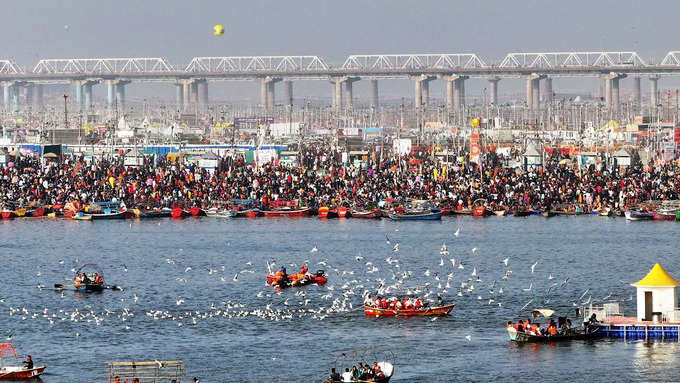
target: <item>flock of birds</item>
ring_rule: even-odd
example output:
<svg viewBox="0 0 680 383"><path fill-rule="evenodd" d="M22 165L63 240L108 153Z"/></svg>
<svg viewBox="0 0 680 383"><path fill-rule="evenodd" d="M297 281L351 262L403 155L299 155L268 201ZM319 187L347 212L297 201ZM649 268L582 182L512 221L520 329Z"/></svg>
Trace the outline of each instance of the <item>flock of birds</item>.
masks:
<svg viewBox="0 0 680 383"><path fill-rule="evenodd" d="M175 274L176 290L186 293L178 296L152 297L132 290L117 296L115 292L107 292L105 297L72 309L43 307L35 308L25 305L9 305L0 296L0 307L6 306L10 317L23 321L42 320L55 327L63 323L100 326L112 322L128 332L146 321L173 323L177 326L195 326L207 321L222 319L241 319L254 318L276 322L310 318L318 321L350 315L363 309L363 303L376 296L389 297L416 296L427 301L432 306L450 302L460 305L481 304L503 312L512 321L526 309L550 305L554 292L568 289L569 277L558 280L552 271L543 271L540 259L530 264L516 265L524 274L529 286L518 287L513 285L514 299L503 299L513 274L513 261L508 257L495 260L489 254L482 257L480 249L461 250L456 242L462 234L462 225L448 238L451 248L444 239L438 254L425 254L416 262L402 262L400 255L404 252L400 243L385 235L386 247L382 253L373 255L353 255L350 259L338 260L344 267L337 266L327 258L322 258L316 245L309 251L302 264L288 263L289 272L296 272L300 265L326 270L329 282L325 285L277 290L265 284L264 275L251 260L232 270L224 265L215 266L189 265L184 262L181 248L176 258L165 258L155 273ZM186 290L199 278L216 278L209 281L224 283L234 299L205 299L212 291L205 292L205 286L195 286L204 292L198 295ZM596 301L589 289L571 302L574 307ZM118 299L120 304L105 307L103 300ZM267 270L275 270L280 264L267 261ZM55 292L61 300L70 297L66 291ZM123 272L128 273L127 265L120 265ZM259 284L263 287L254 292L253 287ZM163 307L158 309L148 308L153 304ZM526 298L526 303L518 302L519 298ZM39 284L38 289L46 289L44 284ZM611 298L611 294L598 300ZM213 290L218 294L222 287ZM35 276L42 276L39 269ZM63 268L64 260L58 260ZM499 267L490 267L495 262ZM504 304L512 306L504 309Z"/></svg>

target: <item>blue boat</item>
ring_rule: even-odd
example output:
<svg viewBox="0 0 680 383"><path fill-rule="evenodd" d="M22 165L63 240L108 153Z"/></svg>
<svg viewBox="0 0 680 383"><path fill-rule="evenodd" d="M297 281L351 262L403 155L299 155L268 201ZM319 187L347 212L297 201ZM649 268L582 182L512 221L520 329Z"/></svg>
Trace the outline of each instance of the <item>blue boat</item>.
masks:
<svg viewBox="0 0 680 383"><path fill-rule="evenodd" d="M389 218L396 221L415 220L441 220L442 214L441 210L435 209L431 210L433 211L416 212L394 213L388 215Z"/></svg>

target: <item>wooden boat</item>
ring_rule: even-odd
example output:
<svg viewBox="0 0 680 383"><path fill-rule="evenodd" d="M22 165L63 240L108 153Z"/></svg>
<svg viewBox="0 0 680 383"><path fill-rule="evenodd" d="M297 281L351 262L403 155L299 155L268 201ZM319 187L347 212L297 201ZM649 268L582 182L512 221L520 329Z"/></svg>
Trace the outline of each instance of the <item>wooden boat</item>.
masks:
<svg viewBox="0 0 680 383"><path fill-rule="evenodd" d="M310 213L310 207L299 207L297 200L288 201L282 200L277 200L270 205L268 210L263 211L264 217L299 217L308 216Z"/></svg>
<svg viewBox="0 0 680 383"><path fill-rule="evenodd" d="M82 212L77 212L71 216L71 219L75 220L84 221L92 221L93 218L91 214L86 214Z"/></svg>
<svg viewBox="0 0 680 383"><path fill-rule="evenodd" d="M490 210L488 209L484 206L475 206L473 209L473 216L478 217L485 217L495 214Z"/></svg>
<svg viewBox="0 0 680 383"><path fill-rule="evenodd" d="M176 207L171 210L171 217L174 218L179 219L191 216L191 213L178 207Z"/></svg>
<svg viewBox="0 0 680 383"><path fill-rule="evenodd" d="M531 211L526 209L514 209L512 215L515 217L525 217L531 215Z"/></svg>
<svg viewBox="0 0 680 383"><path fill-rule="evenodd" d="M99 266L95 264L85 264L78 269L75 274L74 283L70 285L59 284L55 284L54 288L59 290L66 289L71 289L82 292L101 292L106 289L115 290L122 290L119 286L111 285L106 285L104 282L104 275ZM87 276L86 280L79 278L83 273Z"/></svg>
<svg viewBox="0 0 680 383"><path fill-rule="evenodd" d="M676 212L679 210L673 209L657 209L652 212L654 221L655 220L659 220L666 221L675 220L676 218Z"/></svg>
<svg viewBox="0 0 680 383"><path fill-rule="evenodd" d="M338 216L337 210L329 208L328 206L323 206L318 208L318 210L317 214L320 219L337 218Z"/></svg>
<svg viewBox="0 0 680 383"><path fill-rule="evenodd" d="M43 374L47 366L35 366L29 369L29 368L22 366L12 366L4 364L6 359L13 358L18 362L18 358L15 346L10 341L5 343L0 343L0 360L2 361L2 365L0 368L0 380L24 380L36 378Z"/></svg>
<svg viewBox="0 0 680 383"><path fill-rule="evenodd" d="M558 214L557 213L553 211L549 210L544 210L540 212L543 217L549 218L554 216Z"/></svg>
<svg viewBox="0 0 680 383"><path fill-rule="evenodd" d="M505 211L507 210L497 210L493 211L493 214L497 216L505 216L507 212Z"/></svg>
<svg viewBox="0 0 680 383"><path fill-rule="evenodd" d="M651 220L654 218L652 213L646 210L635 208L625 211L625 215L626 219L632 221Z"/></svg>
<svg viewBox="0 0 680 383"><path fill-rule="evenodd" d="M202 216L206 216L206 211L196 206L193 207L189 209L189 214L190 212L191 216L197 217Z"/></svg>
<svg viewBox="0 0 680 383"><path fill-rule="evenodd" d="M171 213L172 209L164 208L162 209L156 209L146 210L134 209L133 212L136 218L143 219L164 218L171 217Z"/></svg>
<svg viewBox="0 0 680 383"><path fill-rule="evenodd" d="M237 211L232 209L222 209L212 208L210 209L209 209L205 212L207 217L214 218L229 218L236 217L237 213Z"/></svg>
<svg viewBox="0 0 680 383"><path fill-rule="evenodd" d="M367 219L374 219L379 218L382 216L382 212L380 209L376 208L375 209L367 210L352 210L351 213L352 218Z"/></svg>
<svg viewBox="0 0 680 383"><path fill-rule="evenodd" d="M331 367L338 372L338 376L330 376L322 383L338 383L351 381L356 382L388 383L395 373L395 368L394 363L395 357L393 353L381 346L371 346L353 350L345 350L336 358ZM367 376L363 380L343 379L342 375L345 370L349 371L351 367L362 361L370 361L375 361L380 370L379 376Z"/></svg>
<svg viewBox="0 0 680 383"><path fill-rule="evenodd" d="M1 211L0 212L0 217L3 219L12 219L16 217L16 215L14 211L10 210L3 210Z"/></svg>
<svg viewBox="0 0 680 383"><path fill-rule="evenodd" d="M319 270L314 274L304 274L298 273L289 275L287 280L282 282L277 280L277 277L271 273L267 275L267 283L272 286L280 288L295 287L299 287L311 284L324 285L327 281L324 270Z"/></svg>
<svg viewBox="0 0 680 383"><path fill-rule="evenodd" d="M450 304L448 305L415 309L385 309L364 305L365 315L377 317L386 316L398 316L402 317L423 316L443 316L449 314L456 304Z"/></svg>
<svg viewBox="0 0 680 383"><path fill-rule="evenodd" d="M433 211L429 212L423 211L425 212L416 212L392 213L387 216L392 220L398 221L417 220L440 220L442 216L441 211Z"/></svg>
<svg viewBox="0 0 680 383"><path fill-rule="evenodd" d="M115 202L95 202L86 208L86 212L92 215L92 220L111 220L131 218L134 214L130 211L121 208L119 203Z"/></svg>
<svg viewBox="0 0 680 383"><path fill-rule="evenodd" d="M121 211L117 212L105 213L95 214L97 213L90 214L92 220L110 220L125 219L131 216L132 214L131 212L125 211Z"/></svg>
<svg viewBox="0 0 680 383"><path fill-rule="evenodd" d="M45 208L41 206L38 207L34 209L28 210L27 209L25 216L28 217L35 217L35 218L39 217L43 217L45 214Z"/></svg>
<svg viewBox="0 0 680 383"><path fill-rule="evenodd" d="M614 215L613 211L607 208L603 209L601 209L598 211L598 215L604 217L610 217Z"/></svg>
<svg viewBox="0 0 680 383"><path fill-rule="evenodd" d="M511 341L522 343L544 343L565 341L594 339L600 337L596 330L589 329L588 331L582 330L572 330L572 332L567 334L557 335L540 336L523 332L519 332L513 327L507 327L507 331Z"/></svg>
<svg viewBox="0 0 680 383"><path fill-rule="evenodd" d="M455 209L451 211L451 215L472 215L473 213L474 212L470 209Z"/></svg>
<svg viewBox="0 0 680 383"><path fill-rule="evenodd" d="M347 218L349 214L347 207L341 206L336 209L338 216L338 218Z"/></svg>

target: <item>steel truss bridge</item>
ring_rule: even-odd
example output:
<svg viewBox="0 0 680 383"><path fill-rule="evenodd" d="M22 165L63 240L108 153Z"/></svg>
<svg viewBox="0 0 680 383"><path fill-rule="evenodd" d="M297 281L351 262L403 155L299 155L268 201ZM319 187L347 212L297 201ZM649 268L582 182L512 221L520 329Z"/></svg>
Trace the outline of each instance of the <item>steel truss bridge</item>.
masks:
<svg viewBox="0 0 680 383"><path fill-rule="evenodd" d="M577 52L509 53L495 64L491 64L475 53L453 54L410 54L352 55L336 65L319 56L246 56L224 57L194 57L185 65L173 65L162 57L43 59L31 67L24 67L11 60L0 60L0 81L7 83L17 82L36 83L65 83L82 80L174 81L186 79L225 80L251 80L261 78L322 80L338 77L375 79L408 78L415 76L441 76L452 75L482 78L519 78L536 74L554 77L599 77L612 74L627 75L671 76L680 75L680 51L671 51L657 64L646 62L637 52Z"/></svg>

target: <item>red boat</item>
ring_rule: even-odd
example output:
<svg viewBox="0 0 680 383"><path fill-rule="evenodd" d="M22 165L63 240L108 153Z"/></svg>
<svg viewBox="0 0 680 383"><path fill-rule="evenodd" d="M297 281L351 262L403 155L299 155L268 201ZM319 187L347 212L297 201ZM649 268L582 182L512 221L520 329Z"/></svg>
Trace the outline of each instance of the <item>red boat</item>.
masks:
<svg viewBox="0 0 680 383"><path fill-rule="evenodd" d="M653 211L653 219L656 220L672 220L674 221L676 219L675 210L658 209Z"/></svg>
<svg viewBox="0 0 680 383"><path fill-rule="evenodd" d="M342 207L342 206L336 209L338 216L338 218L346 218L348 215L348 210L346 207Z"/></svg>
<svg viewBox="0 0 680 383"><path fill-rule="evenodd" d="M337 216L337 211L335 211L326 206L319 207L317 216L321 219L332 218L336 218Z"/></svg>
<svg viewBox="0 0 680 383"><path fill-rule="evenodd" d="M189 211L190 214L195 217L202 216L206 216L206 211L196 206L193 207L189 209Z"/></svg>
<svg viewBox="0 0 680 383"><path fill-rule="evenodd" d="M351 214L352 218L375 219L379 218L382 216L382 212L380 209L376 208L375 209L367 210L352 210Z"/></svg>
<svg viewBox="0 0 680 383"><path fill-rule="evenodd" d="M12 219L16 217L16 213L15 215L14 211L6 210L2 210L0 213L0 217L3 219Z"/></svg>
<svg viewBox="0 0 680 383"><path fill-rule="evenodd" d="M308 216L310 212L310 208L306 207L298 207L298 200L286 201L281 200L277 200L270 204L268 209L263 212L265 217L297 217Z"/></svg>
<svg viewBox="0 0 680 383"><path fill-rule="evenodd" d="M444 305L446 306L431 307L415 309L384 309L365 305L364 307L366 316L373 316L377 317L386 316L399 316L403 317L422 316L443 316L449 314L455 305L456 304Z"/></svg>
<svg viewBox="0 0 680 383"><path fill-rule="evenodd" d="M9 366L5 365L5 360L10 357L17 360L16 349L12 343L0 343L0 360L2 360L2 367L0 367L0 380L15 380L28 379L38 377L44 373L46 366L37 366L29 369L29 368L21 366Z"/></svg>
<svg viewBox="0 0 680 383"><path fill-rule="evenodd" d="M473 208L473 216L478 217L485 217L493 214L493 212L483 206L477 206Z"/></svg>
<svg viewBox="0 0 680 383"><path fill-rule="evenodd" d="M297 287L312 284L322 285L326 283L327 279L323 270L319 270L314 274L305 274L299 273L293 274L288 276L288 278L285 282L281 283L274 274L267 274L267 283L272 286L275 286L280 288L293 287Z"/></svg>
<svg viewBox="0 0 680 383"><path fill-rule="evenodd" d="M171 217L174 218L183 218L191 216L191 213L181 208L176 207L171 210Z"/></svg>
<svg viewBox="0 0 680 383"><path fill-rule="evenodd" d="M32 210L28 210L25 215L25 216L30 217L40 217L44 216L45 212L45 209L41 206Z"/></svg>

